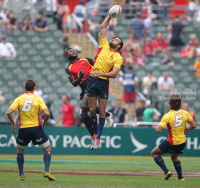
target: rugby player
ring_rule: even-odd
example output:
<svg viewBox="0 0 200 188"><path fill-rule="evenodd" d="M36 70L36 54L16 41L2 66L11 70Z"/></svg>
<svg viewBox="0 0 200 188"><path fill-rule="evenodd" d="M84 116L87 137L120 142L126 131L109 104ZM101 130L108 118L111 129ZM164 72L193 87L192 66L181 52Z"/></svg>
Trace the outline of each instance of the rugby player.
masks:
<svg viewBox="0 0 200 188"><path fill-rule="evenodd" d="M26 80L24 88L26 91L25 93L16 98L7 111L7 115L9 119L12 124L12 130L15 135L16 131L16 123L14 119L12 114L17 108L20 116L20 125L18 135L16 140L17 144L17 159L19 174L18 180L24 180L25 178L23 169L24 165L24 150L27 145L32 141L34 145L39 145L44 151L44 174L43 172L44 177L52 181L56 181L54 177L49 171L51 159L52 152L51 151L50 142L48 136L44 133L43 128L47 122L50 116L50 112L42 99L34 94L35 86L35 80ZM42 110L44 114L44 121L42 125L40 119L40 110Z"/></svg>
<svg viewBox="0 0 200 188"><path fill-rule="evenodd" d="M79 59L77 54L76 51L71 48L67 48L65 52L66 58L68 59L70 63L66 69L65 70L68 76L68 78L71 83L75 88L79 85L82 91L80 95L80 101L79 99L80 107L80 114L86 127L88 130L92 138L93 144L96 138L97 130L97 129L93 128L91 119L88 115L89 108L88 104L88 100L86 88L88 80L88 78L92 69L92 67L94 64L94 60L90 58L83 58ZM113 121L112 117L113 117L112 113L108 112L106 112L106 119L108 123L108 127L112 127L113 123ZM99 113L97 107L96 110L97 114Z"/></svg>
<svg viewBox="0 0 200 188"><path fill-rule="evenodd" d="M166 114L163 117L160 123L156 128L156 132L158 133L162 132L165 127L167 126L168 130L168 139L166 140L158 146L155 147L152 151L152 156L156 162L164 172L164 180L168 180L172 175L172 174L167 168L161 156L162 155L168 153L170 153L171 160L172 160L175 168L178 175L178 179L176 180L184 180L182 173L181 163L178 158L178 155L183 153L186 141L186 130L192 130L196 128L196 124L192 117L191 116L187 111L181 109L181 100L180 96L176 94L172 94L169 99L169 101L170 111ZM189 123L189 126L186 126L186 123Z"/></svg>
<svg viewBox="0 0 200 188"><path fill-rule="evenodd" d="M91 73L89 78L88 79L87 90L90 112L91 120L92 118L93 127L97 127L96 105L96 101L98 97L99 118L98 125L98 133L93 148L97 150L100 146L100 139L103 129L105 123L106 111L106 105L108 100L108 96L109 78L115 78L118 74L120 70L123 61L119 51L123 46L123 41L119 38L114 38L109 44L106 35L106 29L109 24L111 17L108 15L105 19L101 25L100 29L99 38L99 47L96 56L94 60L94 66Z"/></svg>

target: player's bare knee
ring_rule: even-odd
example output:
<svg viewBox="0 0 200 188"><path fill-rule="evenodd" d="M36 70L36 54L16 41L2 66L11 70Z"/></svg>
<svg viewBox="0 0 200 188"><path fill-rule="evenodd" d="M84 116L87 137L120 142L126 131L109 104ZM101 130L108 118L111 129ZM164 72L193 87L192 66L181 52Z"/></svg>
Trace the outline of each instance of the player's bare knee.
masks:
<svg viewBox="0 0 200 188"><path fill-rule="evenodd" d="M49 144L48 146L43 149L44 151L48 151L52 149L51 148Z"/></svg>
<svg viewBox="0 0 200 188"><path fill-rule="evenodd" d="M106 117L106 110L103 108L99 108L99 116L102 117Z"/></svg>
<svg viewBox="0 0 200 188"><path fill-rule="evenodd" d="M90 116L95 116L96 114L96 108L91 107L90 110Z"/></svg>
<svg viewBox="0 0 200 188"><path fill-rule="evenodd" d="M19 153L24 153L24 149L18 148L17 151Z"/></svg>
<svg viewBox="0 0 200 188"><path fill-rule="evenodd" d="M178 157L176 156L170 155L172 156L170 156L172 161L174 162L178 161Z"/></svg>

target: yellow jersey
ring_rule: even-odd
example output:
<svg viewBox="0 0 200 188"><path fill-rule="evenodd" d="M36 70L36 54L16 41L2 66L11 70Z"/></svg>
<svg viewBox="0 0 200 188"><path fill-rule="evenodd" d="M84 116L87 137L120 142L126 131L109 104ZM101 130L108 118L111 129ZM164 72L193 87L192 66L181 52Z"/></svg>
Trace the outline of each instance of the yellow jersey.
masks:
<svg viewBox="0 0 200 188"><path fill-rule="evenodd" d="M20 116L20 128L24 128L33 127L41 125L40 118L40 110L43 110L47 108L47 107L44 102L44 100L34 94L33 92L27 91L22 95L15 99L13 103L11 104L10 108L15 111L17 109L18 109Z"/></svg>
<svg viewBox="0 0 200 188"><path fill-rule="evenodd" d="M96 71L104 73L107 73L111 71L114 66L120 68L122 64L122 57L118 51L112 51L110 50L110 46L106 37L105 38L99 39L99 47L96 55L94 59L94 66L92 71ZM107 79L109 78L103 77L99 77L99 78L108 80Z"/></svg>
<svg viewBox="0 0 200 188"><path fill-rule="evenodd" d="M186 111L181 109L177 111L173 110L171 110L166 114L163 117L160 123L160 126L164 128L167 126L168 130L168 138L167 142L172 145L179 145L186 142L186 123L192 120L194 120L193 119L189 113Z"/></svg>

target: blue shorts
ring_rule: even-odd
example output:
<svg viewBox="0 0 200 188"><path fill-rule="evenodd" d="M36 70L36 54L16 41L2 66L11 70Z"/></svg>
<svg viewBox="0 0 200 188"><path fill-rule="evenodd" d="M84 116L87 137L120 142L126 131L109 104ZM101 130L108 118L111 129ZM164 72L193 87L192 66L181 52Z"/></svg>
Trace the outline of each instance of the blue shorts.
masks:
<svg viewBox="0 0 200 188"><path fill-rule="evenodd" d="M102 99L108 99L108 92L109 82L110 81L106 80L100 78L92 77L91 76L88 78L87 87L87 93L88 97L92 97L96 96Z"/></svg>
<svg viewBox="0 0 200 188"><path fill-rule="evenodd" d="M174 153L181 154L184 152L185 143L183 143L179 145L172 145L167 142L167 140L166 140L158 146L161 151L165 153L170 153L170 154Z"/></svg>
<svg viewBox="0 0 200 188"><path fill-rule="evenodd" d="M38 126L34 127L24 128L19 129L18 135L16 141L19 145L23 146L27 146L30 142L31 141L32 141L34 145L40 145L45 143L49 140L48 136L44 133L42 126Z"/></svg>

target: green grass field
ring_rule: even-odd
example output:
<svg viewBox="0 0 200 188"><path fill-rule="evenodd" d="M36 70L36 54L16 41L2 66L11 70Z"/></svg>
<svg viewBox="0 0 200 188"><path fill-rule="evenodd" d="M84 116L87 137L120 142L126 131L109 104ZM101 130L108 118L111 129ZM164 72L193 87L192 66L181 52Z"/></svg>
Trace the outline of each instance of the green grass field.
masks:
<svg viewBox="0 0 200 188"><path fill-rule="evenodd" d="M36 156L25 155L25 161L24 170L35 170L35 172L25 173L25 181L17 181L18 173L16 172L2 172L2 170L16 170L18 169L15 157L14 155L0 155L0 187L200 187L200 158L192 158L180 157L182 164L182 168L185 174L185 181L176 181L177 177L172 163L168 157L164 157L165 162L169 170L173 171L173 177L167 181L163 181L163 173L151 157L133 157L111 156L52 156L51 171L57 180L55 182L51 182L44 178L42 174L43 170L43 156L35 155ZM112 175L103 175L108 172L120 173L124 172L126 174L122 176L116 174ZM73 172L83 172L88 175L77 175ZM130 172L137 172L137 176L133 175L125 175ZM64 174L70 171L74 171L70 174ZM100 175L95 175L95 173L103 173ZM143 177L143 173L147 175ZM86 173L92 173L89 175Z"/></svg>

